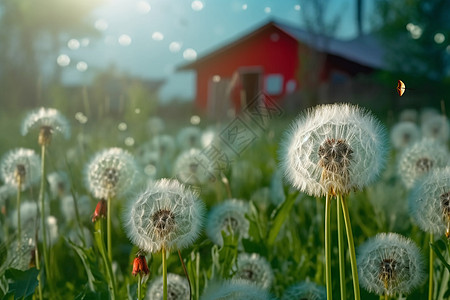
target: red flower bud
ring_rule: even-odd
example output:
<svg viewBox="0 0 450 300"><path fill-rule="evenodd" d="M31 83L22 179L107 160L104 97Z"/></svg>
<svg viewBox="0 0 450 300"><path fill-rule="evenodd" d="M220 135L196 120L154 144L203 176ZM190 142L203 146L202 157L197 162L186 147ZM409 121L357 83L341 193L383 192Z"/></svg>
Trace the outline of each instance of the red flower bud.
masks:
<svg viewBox="0 0 450 300"><path fill-rule="evenodd" d="M95 210L93 215L92 220L93 223L99 219L97 218L105 218L107 213L107 202L103 199L101 199L98 203Z"/></svg>
<svg viewBox="0 0 450 300"><path fill-rule="evenodd" d="M135 276L138 274L144 275L144 276L149 274L149 268L148 268L145 256L141 255L140 255L136 257L133 262L133 266L132 275Z"/></svg>

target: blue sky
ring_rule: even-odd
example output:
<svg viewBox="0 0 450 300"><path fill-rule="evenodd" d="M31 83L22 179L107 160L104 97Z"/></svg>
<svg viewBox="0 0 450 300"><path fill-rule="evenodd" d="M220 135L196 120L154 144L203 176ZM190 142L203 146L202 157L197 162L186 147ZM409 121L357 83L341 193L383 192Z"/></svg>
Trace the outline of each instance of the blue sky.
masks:
<svg viewBox="0 0 450 300"><path fill-rule="evenodd" d="M115 65L118 69L137 76L156 79L165 78L167 82L159 95L164 102L174 97L189 98L194 97L195 75L190 72L179 73L174 71L177 66L194 58L195 54L199 57L235 38L271 18L303 26L308 2L296 0L173 0L106 0L104 4L96 10L90 20L101 33L102 37L94 40L80 37L74 39L68 37L66 46L61 49L58 61L63 69L63 81L70 84L88 82L98 69L103 69L110 65ZM326 18L331 19L339 13L340 22L335 34L343 38L350 38L356 35L355 22L355 0L335 0L327 1ZM366 5L366 12L372 9ZM374 1L364 1L370 4Z"/></svg>

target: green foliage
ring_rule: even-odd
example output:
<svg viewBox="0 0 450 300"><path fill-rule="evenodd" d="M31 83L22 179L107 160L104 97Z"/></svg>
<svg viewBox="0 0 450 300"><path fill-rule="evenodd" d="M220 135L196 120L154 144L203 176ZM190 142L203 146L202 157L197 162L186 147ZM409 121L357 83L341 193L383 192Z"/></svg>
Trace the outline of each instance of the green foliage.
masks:
<svg viewBox="0 0 450 300"><path fill-rule="evenodd" d="M31 299L38 285L38 281L37 277L40 271L35 268L31 268L25 271L24 271L11 268L5 271L5 275L6 279L10 280L8 292L3 299ZM13 298L10 297L13 296Z"/></svg>

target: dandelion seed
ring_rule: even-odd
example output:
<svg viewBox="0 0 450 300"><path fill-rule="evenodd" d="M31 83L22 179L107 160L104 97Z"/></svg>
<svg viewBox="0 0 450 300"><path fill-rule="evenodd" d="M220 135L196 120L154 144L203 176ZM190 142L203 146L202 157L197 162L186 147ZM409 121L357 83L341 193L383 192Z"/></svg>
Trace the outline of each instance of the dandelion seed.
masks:
<svg viewBox="0 0 450 300"><path fill-rule="evenodd" d="M174 300L188 300L189 298L190 291L188 282L185 278L173 273L168 273L167 283L168 285L168 295L167 299ZM150 300L163 300L163 278L164 277L160 276L153 280L150 284L147 291L146 298Z"/></svg>
<svg viewBox="0 0 450 300"><path fill-rule="evenodd" d="M392 127L391 134L391 140L392 144L395 149L400 150L404 149L413 144L420 139L421 135L419 129L415 123L409 122L399 122Z"/></svg>
<svg viewBox="0 0 450 300"><path fill-rule="evenodd" d="M16 188L21 187L21 190L24 190L35 183L39 181L41 174L41 162L39 157L33 150L29 149L19 148L10 151L4 155L0 164L0 168L3 180L8 185Z"/></svg>
<svg viewBox="0 0 450 300"><path fill-rule="evenodd" d="M404 150L399 159L398 168L398 173L404 184L410 190L414 185L416 181L433 169L447 166L449 162L449 154L445 146L435 141L428 139L422 139Z"/></svg>
<svg viewBox="0 0 450 300"><path fill-rule="evenodd" d="M138 173L138 169L133 157L129 152L119 148L111 148L98 152L88 164L86 168L86 185L92 194L99 199L108 199L126 193L136 181Z"/></svg>
<svg viewBox="0 0 450 300"><path fill-rule="evenodd" d="M223 242L222 231L224 231L228 234L233 234L238 235L240 239L244 238L248 238L249 222L245 217L245 215L248 211L248 205L244 201L236 199L228 199L212 208L208 216L206 228L206 232L209 238L217 245L222 246Z"/></svg>
<svg viewBox="0 0 450 300"><path fill-rule="evenodd" d="M70 139L70 126L68 121L58 110L51 108L43 108L43 107L29 113L22 123L22 128L21 132L24 136L28 134L30 130L39 129L39 145L49 145L51 141L52 136L58 133L63 135L66 139Z"/></svg>
<svg viewBox="0 0 450 300"><path fill-rule="evenodd" d="M201 146L201 130L197 127L191 126L183 128L178 134L177 137L177 143L179 148L185 150L193 148L200 148Z"/></svg>
<svg viewBox="0 0 450 300"><path fill-rule="evenodd" d="M187 247L196 239L199 234L203 219L204 211L204 206L196 194L177 181L175 180L162 179L157 181L152 185L148 187L146 191L138 196L128 209L125 218L125 226L127 235L132 242L141 249L147 252L158 252L163 248L167 250L180 249Z"/></svg>
<svg viewBox="0 0 450 300"><path fill-rule="evenodd" d="M238 255L237 262L237 269L233 277L235 279L241 279L247 281L256 285L264 289L268 289L271 287L273 280L273 272L271 267L268 261L263 257L255 253L252 254L242 253Z"/></svg>
<svg viewBox="0 0 450 300"><path fill-rule="evenodd" d="M423 258L418 247L410 240L398 234L392 233L381 233L370 239L358 248L358 270L361 285L370 292L373 292L379 295L385 295L392 296L398 294L407 294L422 283L425 277L424 272Z"/></svg>
<svg viewBox="0 0 450 300"><path fill-rule="evenodd" d="M250 300L267 300L272 299L269 293L265 290L255 285L242 280L230 280L228 281L216 282L211 284L205 289L204 293L200 298L200 300L220 300L224 299L231 300L239 300L243 299Z"/></svg>
<svg viewBox="0 0 450 300"><path fill-rule="evenodd" d="M281 300L301 299L304 300L326 300L326 292L325 287L316 284L312 282L305 282L307 281L295 284L291 286L285 291Z"/></svg>
<svg viewBox="0 0 450 300"><path fill-rule="evenodd" d="M427 175L422 180L418 181L416 185L409 195L409 203L412 219L423 231L441 236L445 234L448 236L450 232L450 167L434 170Z"/></svg>
<svg viewBox="0 0 450 300"><path fill-rule="evenodd" d="M384 127L368 112L356 106L345 104L335 104L333 105L322 105L309 110L297 119L285 139L281 155L283 169L286 177L293 186L311 195L321 196L331 192L331 194L346 194L353 189L360 189L374 181L384 165L387 150L386 143L386 133Z"/></svg>

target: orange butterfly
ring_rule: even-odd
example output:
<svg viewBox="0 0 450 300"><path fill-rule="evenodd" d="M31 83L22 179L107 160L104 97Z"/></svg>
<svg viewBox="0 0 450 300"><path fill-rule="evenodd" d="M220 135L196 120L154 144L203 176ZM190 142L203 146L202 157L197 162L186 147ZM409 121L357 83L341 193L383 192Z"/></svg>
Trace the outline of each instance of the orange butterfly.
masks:
<svg viewBox="0 0 450 300"><path fill-rule="evenodd" d="M400 97L401 96L404 94L406 87L404 83L402 82L404 81L398 80L397 91Z"/></svg>

